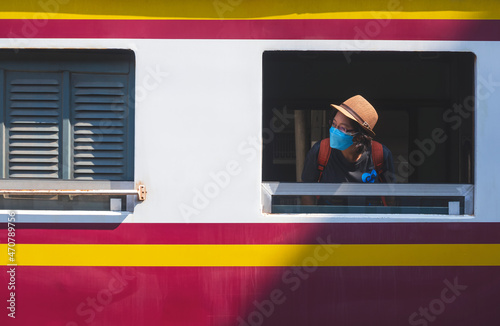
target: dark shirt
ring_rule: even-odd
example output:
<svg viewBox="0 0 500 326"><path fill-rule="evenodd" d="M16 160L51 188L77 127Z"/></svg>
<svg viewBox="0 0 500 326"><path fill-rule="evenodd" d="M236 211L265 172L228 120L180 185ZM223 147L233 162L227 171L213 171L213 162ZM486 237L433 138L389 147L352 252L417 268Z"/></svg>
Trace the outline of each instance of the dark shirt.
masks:
<svg viewBox="0 0 500 326"><path fill-rule="evenodd" d="M380 181L374 166L372 158L372 153L370 148L362 154L359 160L355 162L350 162L345 158L340 150L332 148L329 160L325 168L320 182L325 183L364 182L379 183ZM321 141L319 141L311 148L306 157L302 174L302 181L310 183L318 182L319 173L317 160ZM388 148L383 145L383 169L382 178L383 182L390 183L394 182L394 170L392 154Z"/></svg>

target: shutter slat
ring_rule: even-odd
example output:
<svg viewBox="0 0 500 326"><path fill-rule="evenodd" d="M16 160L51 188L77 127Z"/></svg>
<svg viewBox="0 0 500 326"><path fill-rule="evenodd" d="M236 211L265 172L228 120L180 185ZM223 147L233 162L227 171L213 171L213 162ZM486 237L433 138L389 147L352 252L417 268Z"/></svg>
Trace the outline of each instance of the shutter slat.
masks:
<svg viewBox="0 0 500 326"><path fill-rule="evenodd" d="M39 108L37 109L22 109L12 110L11 112L11 116L34 116L38 117L49 116L59 116L59 114L58 110L49 109L43 108Z"/></svg>
<svg viewBox="0 0 500 326"><path fill-rule="evenodd" d="M32 163L56 163L59 161L55 158L51 157L46 158L38 156L37 157L23 156L21 157L13 158L8 161L13 162Z"/></svg>
<svg viewBox="0 0 500 326"><path fill-rule="evenodd" d="M59 102L54 102L60 100L58 99L59 100L41 101L23 101L13 100L12 104L11 105L11 109L39 109L37 110L44 109L53 109L58 110L59 108Z"/></svg>
<svg viewBox="0 0 500 326"><path fill-rule="evenodd" d="M75 151L123 151L125 147L121 144L104 144L100 143L92 144L87 143L81 144L77 143L75 139L75 142L74 147Z"/></svg>
<svg viewBox="0 0 500 326"><path fill-rule="evenodd" d="M83 168L79 168L75 167L75 173L82 174L104 174L117 175L125 173L123 172L125 171L121 168L113 167L98 167L88 168L90 167Z"/></svg>
<svg viewBox="0 0 500 326"><path fill-rule="evenodd" d="M36 149L22 148L15 148L17 149L12 149L8 152L11 154L11 160L12 158L16 157L12 155L35 155L33 156L41 155L45 155L49 157L55 158L57 161L58 148L54 149L44 148L40 149L40 148Z"/></svg>
<svg viewBox="0 0 500 326"><path fill-rule="evenodd" d="M16 140L12 140L12 137L10 137L11 141L10 142L10 148L17 147L17 148L22 147L44 148L55 148L59 147L59 145L58 141L51 141L29 142Z"/></svg>
<svg viewBox="0 0 500 326"><path fill-rule="evenodd" d="M100 160L96 159L91 161L87 160L79 161L80 160L75 160L75 166L121 166L124 164L118 160L110 160L102 159Z"/></svg>
<svg viewBox="0 0 500 326"><path fill-rule="evenodd" d="M120 112L114 112L110 110L106 111L99 110L99 111L94 112L76 113L75 116L76 119L95 119L97 120L106 119L123 120L124 116L124 114Z"/></svg>
<svg viewBox="0 0 500 326"><path fill-rule="evenodd" d="M87 95L92 96L98 95L111 96L121 96L125 95L123 91L123 86L121 86L117 88L97 88L93 87L92 89L87 89L83 88L79 89L76 90L75 95L79 96L83 96L82 97Z"/></svg>
<svg viewBox="0 0 500 326"><path fill-rule="evenodd" d="M84 151L80 152L76 152L74 155L75 160L76 159L85 158L95 158L93 159L100 158L123 158L122 152L118 151L117 152L109 151L103 152L101 151L83 152Z"/></svg>
<svg viewBox="0 0 500 326"><path fill-rule="evenodd" d="M112 136L96 135L92 137L86 137L80 136L76 138L75 139L75 143L86 142L90 142L94 143L97 142L106 143L110 142L114 143L118 142L122 143L123 141L123 137L119 136L114 137Z"/></svg>
<svg viewBox="0 0 500 326"><path fill-rule="evenodd" d="M72 122L74 126L73 143L74 150L73 155L74 178L84 180L92 179L125 180L126 150L126 140L127 132L126 127L127 96L127 76L123 75L101 74L97 75L85 74L73 74L72 79Z"/></svg>
<svg viewBox="0 0 500 326"><path fill-rule="evenodd" d="M33 85L36 87L51 85L55 85L59 86L60 84L59 80L55 78L22 78L18 79L14 79L9 83L12 85ZM44 73L40 73L38 74L42 74Z"/></svg>
<svg viewBox="0 0 500 326"><path fill-rule="evenodd" d="M59 91L58 87L39 85L41 86L14 86L14 84L11 88L11 93L34 93L32 94L41 93L47 93L45 94L52 93L59 93Z"/></svg>
<svg viewBox="0 0 500 326"><path fill-rule="evenodd" d="M43 92L40 89L37 93L27 92L15 94L12 94L10 97L11 100L28 101L54 101L59 100L59 97L55 94L50 94Z"/></svg>
<svg viewBox="0 0 500 326"><path fill-rule="evenodd" d="M75 111L109 111L109 107L105 105L106 106L98 106L94 104L80 104L75 107ZM113 103L115 104L113 107L113 111L120 112L125 110L125 107L122 105L118 105L118 103Z"/></svg>
<svg viewBox="0 0 500 326"><path fill-rule="evenodd" d="M58 171L58 166L56 165L44 166L40 164L32 164L34 165L29 165L25 166L17 165L15 167L11 167L11 171L21 171L19 170L26 171Z"/></svg>
<svg viewBox="0 0 500 326"><path fill-rule="evenodd" d="M82 128L86 129L95 127L99 128L108 127L124 127L124 121L110 120L108 121L79 121L74 124L74 125L76 129L81 128Z"/></svg>
<svg viewBox="0 0 500 326"><path fill-rule="evenodd" d="M58 131L58 127L50 127L38 126L36 129L36 131L40 132L56 132ZM10 128L11 131L20 132L28 131L29 132L34 131L34 129L31 127L22 127L14 126Z"/></svg>
<svg viewBox="0 0 500 326"><path fill-rule="evenodd" d="M75 130L74 134L79 135L123 135L123 130L119 129L115 129L103 127L104 128L96 128L96 130L90 129L83 129Z"/></svg>
<svg viewBox="0 0 500 326"><path fill-rule="evenodd" d="M8 140L8 170L9 178L59 178L59 162L61 103L61 73L9 72L6 72L7 123L9 133Z"/></svg>
<svg viewBox="0 0 500 326"><path fill-rule="evenodd" d="M53 140L58 140L58 136L56 134L52 133L43 134L41 133L36 133L35 138L33 136L35 135L31 134L23 134L19 133L19 134L16 133L9 138L12 139L25 139L23 140L32 139L39 140L43 139L44 140L48 139Z"/></svg>
<svg viewBox="0 0 500 326"><path fill-rule="evenodd" d="M24 117L20 118L12 118L10 121L11 124L36 125L46 124L46 125L50 124L51 125L56 125L60 124L58 118L37 117ZM20 126L23 127L25 126Z"/></svg>
<svg viewBox="0 0 500 326"><path fill-rule="evenodd" d="M103 75L105 74L99 75L94 76L81 74L76 76L79 80L74 84L76 89L87 88L93 88L97 89L108 88L118 88L123 89L126 85L126 78L120 75ZM121 78L125 82L115 81L111 81L108 79L117 78ZM95 79L101 77L100 81ZM85 77L88 79L84 81Z"/></svg>
<svg viewBox="0 0 500 326"><path fill-rule="evenodd" d="M93 97L81 97L74 103L79 104L124 104L125 99L121 98L124 96L95 96Z"/></svg>

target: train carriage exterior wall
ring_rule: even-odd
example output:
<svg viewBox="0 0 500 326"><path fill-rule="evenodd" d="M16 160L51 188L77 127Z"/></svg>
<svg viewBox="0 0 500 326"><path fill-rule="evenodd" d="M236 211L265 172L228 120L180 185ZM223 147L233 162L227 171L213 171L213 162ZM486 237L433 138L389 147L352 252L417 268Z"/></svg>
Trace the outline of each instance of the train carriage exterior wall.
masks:
<svg viewBox="0 0 500 326"><path fill-rule="evenodd" d="M123 205L112 210L88 210L54 209L23 209L4 206L1 211L0 248L2 255L0 289L2 325L215 325L219 326L294 325L496 325L500 323L500 236L499 196L500 176L497 172L497 123L500 119L500 67L497 56L500 50L500 7L496 1L386 1L326 2L225 0L180 2L106 2L69 0L0 4L0 50L15 59L17 53L105 51L132 54L131 86L133 154L125 164L133 167L133 177L114 183L81 181L86 191L103 191L120 184L132 192L120 195ZM451 112L449 118L469 123L473 132L471 174L467 196L474 210L453 214L271 213L266 210L268 191L276 185L263 180L264 148L282 125L290 128L295 116L292 107L279 106L272 125L263 124L264 80L264 53L304 53L305 57L336 52L350 58L369 53L468 53L473 58L473 110ZM8 99L2 94L3 163L6 158ZM25 190L5 173L9 164L4 162L0 188ZM143 201L133 191L142 184L148 193ZM61 190L60 184L43 181L38 185ZM19 195L3 194L6 201Z"/></svg>

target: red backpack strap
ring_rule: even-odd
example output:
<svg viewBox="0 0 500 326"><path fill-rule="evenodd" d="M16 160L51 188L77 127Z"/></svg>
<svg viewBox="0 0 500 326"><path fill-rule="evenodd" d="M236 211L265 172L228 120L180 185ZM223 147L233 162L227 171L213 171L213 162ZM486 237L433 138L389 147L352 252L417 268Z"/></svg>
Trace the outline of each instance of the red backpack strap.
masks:
<svg viewBox="0 0 500 326"><path fill-rule="evenodd" d="M381 180L381 176L384 171L383 170L383 165L384 161L383 154L383 145L378 142L372 140L372 158L374 165L375 169L380 180Z"/></svg>
<svg viewBox="0 0 500 326"><path fill-rule="evenodd" d="M319 178L317 179L319 183L322 177L322 174L328 162L331 153L330 140L329 138L326 138L321 141L318 155L317 164L318 162L318 167L317 167L320 172Z"/></svg>
<svg viewBox="0 0 500 326"><path fill-rule="evenodd" d="M381 176L384 171L383 170L383 165L384 161L383 156L383 145L378 142L372 140L372 158L374 165L376 171L379 178L380 182L382 182L382 178ZM384 206L388 206L386 200L385 196L381 196L381 200Z"/></svg>

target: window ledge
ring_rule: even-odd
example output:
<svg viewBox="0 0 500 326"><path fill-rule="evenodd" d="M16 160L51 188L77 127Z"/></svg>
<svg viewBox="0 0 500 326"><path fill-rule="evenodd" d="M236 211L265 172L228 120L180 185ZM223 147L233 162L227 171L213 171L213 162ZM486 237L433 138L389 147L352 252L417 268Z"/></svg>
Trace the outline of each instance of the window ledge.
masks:
<svg viewBox="0 0 500 326"><path fill-rule="evenodd" d="M458 214L454 212L455 208L450 204L448 214L417 214L421 216L472 216L474 211L473 203L474 185L468 184L368 184L346 183L296 183L262 182L262 210L264 214L276 214L273 210L273 196L356 196L376 197L378 196L407 197L463 197L463 214ZM364 207L371 213L366 213L360 214L356 212L338 214L337 212L325 213L318 211L304 214L309 216L313 214L320 216L358 216L366 217L366 214L373 216L378 215L386 217L393 214L381 212L377 207ZM304 215L303 211L294 214L298 214ZM392 207L386 207L388 211ZM411 216L416 214L410 212ZM397 213L393 215L402 216ZM314 205L314 207L322 207L320 206Z"/></svg>

